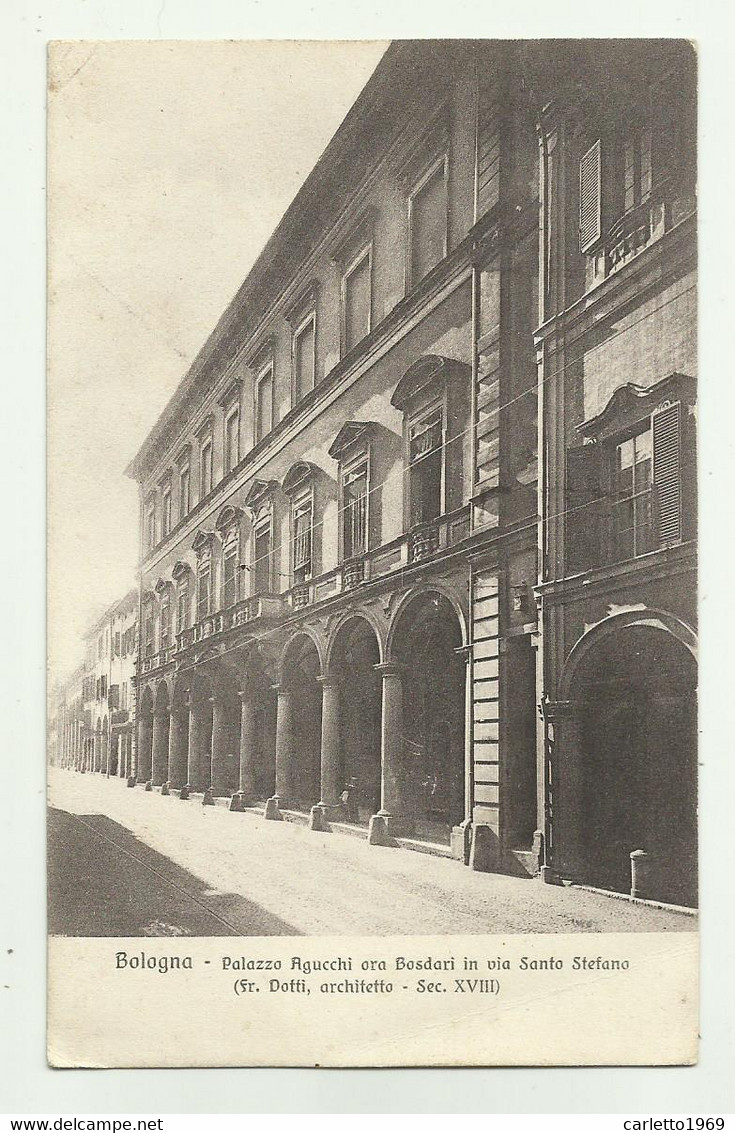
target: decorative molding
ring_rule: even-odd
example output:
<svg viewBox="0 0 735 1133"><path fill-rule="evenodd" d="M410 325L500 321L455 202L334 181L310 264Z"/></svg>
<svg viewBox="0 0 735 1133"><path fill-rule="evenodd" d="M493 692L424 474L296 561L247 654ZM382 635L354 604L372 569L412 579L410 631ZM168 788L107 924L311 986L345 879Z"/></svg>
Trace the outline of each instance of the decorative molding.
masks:
<svg viewBox="0 0 735 1133"><path fill-rule="evenodd" d="M603 439L638 417L647 415L657 408L660 402L670 395L684 400L691 405L696 399L696 380L690 376L675 372L648 387L644 387L630 382L616 388L605 406L600 413L576 426L576 432L583 437L594 439Z"/></svg>
<svg viewBox="0 0 735 1133"><path fill-rule="evenodd" d="M276 490L279 486L278 482L274 480L268 480L254 479L250 485L243 499L244 506L253 513L260 507L267 497Z"/></svg>
<svg viewBox="0 0 735 1133"><path fill-rule="evenodd" d="M302 322L315 311L319 290L319 284L318 280L313 280L300 290L295 298L284 311L284 318L293 331L297 330Z"/></svg>
<svg viewBox="0 0 735 1133"><path fill-rule="evenodd" d="M231 527L235 526L240 521L244 514L243 509L227 503L220 511L215 522L215 529L220 532L224 531Z"/></svg>
<svg viewBox="0 0 735 1133"><path fill-rule="evenodd" d="M375 422L347 421L341 427L328 450L328 455L336 460L340 459L344 451L359 441L367 444Z"/></svg>
<svg viewBox="0 0 735 1133"><path fill-rule="evenodd" d="M193 573L189 564L183 560L179 560L175 564L172 570L172 577L175 581L179 582Z"/></svg>
<svg viewBox="0 0 735 1133"><path fill-rule="evenodd" d="M231 404L240 398L243 383L241 377L235 377L227 386L217 399L219 405L223 408L229 408Z"/></svg>
<svg viewBox="0 0 735 1133"><path fill-rule="evenodd" d="M276 343L276 335L272 333L259 339L253 349L246 355L245 362L248 368L255 372L262 370L266 364L273 364L274 360Z"/></svg>
<svg viewBox="0 0 735 1133"><path fill-rule="evenodd" d="M282 490L290 497L296 494L297 490L309 482L314 479L317 470L314 465L309 462L300 460L291 465L282 482Z"/></svg>
<svg viewBox="0 0 735 1133"><path fill-rule="evenodd" d="M214 414L210 413L195 430L195 434L200 442L204 442L213 432L214 426Z"/></svg>
<svg viewBox="0 0 735 1133"><path fill-rule="evenodd" d="M214 539L214 531L209 531L199 530L191 546L198 558L207 549L211 550Z"/></svg>
<svg viewBox="0 0 735 1133"><path fill-rule="evenodd" d="M344 269L352 257L359 252L360 248L366 245L372 240L376 221L378 216L378 208L372 204L362 210L357 217L343 224L333 238L328 248L328 254L340 270Z"/></svg>
<svg viewBox="0 0 735 1133"><path fill-rule="evenodd" d="M391 405L403 411L408 405L432 386L445 385L452 367L457 367L461 365L457 360L434 354L428 354L415 361L405 373L398 383L391 398Z"/></svg>

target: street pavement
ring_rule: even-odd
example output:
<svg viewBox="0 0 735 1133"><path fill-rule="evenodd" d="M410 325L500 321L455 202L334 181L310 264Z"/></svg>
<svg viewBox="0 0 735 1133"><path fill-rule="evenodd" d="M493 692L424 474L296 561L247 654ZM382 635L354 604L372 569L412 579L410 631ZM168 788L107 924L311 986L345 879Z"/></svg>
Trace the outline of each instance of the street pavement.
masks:
<svg viewBox="0 0 735 1133"><path fill-rule="evenodd" d="M471 871L456 861L394 848L368 846L367 841L337 833L318 833L292 822L266 822L258 813L238 813L137 788L128 790L124 781L52 768L49 772L49 931L52 935L145 936L471 934L545 932L695 931L697 921L693 917L574 888L545 885L533 880Z"/></svg>

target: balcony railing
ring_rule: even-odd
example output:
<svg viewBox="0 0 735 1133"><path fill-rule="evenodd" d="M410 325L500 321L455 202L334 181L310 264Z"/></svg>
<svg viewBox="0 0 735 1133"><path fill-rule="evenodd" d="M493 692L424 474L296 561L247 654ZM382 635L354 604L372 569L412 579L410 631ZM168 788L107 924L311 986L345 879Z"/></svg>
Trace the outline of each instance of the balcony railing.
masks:
<svg viewBox="0 0 735 1133"><path fill-rule="evenodd" d="M673 187L670 182L663 182L654 188L649 196L624 214L610 229L604 241L588 255L587 286L593 286L618 271L642 251L662 237L669 230L694 212L696 205L694 190L688 186Z"/></svg>
<svg viewBox="0 0 735 1133"><path fill-rule="evenodd" d="M232 629L236 629L261 619L276 618L282 615L284 608L284 601L280 596L266 595L257 595L243 599L228 609L211 614L178 634L177 639L177 651L181 652L200 642Z"/></svg>

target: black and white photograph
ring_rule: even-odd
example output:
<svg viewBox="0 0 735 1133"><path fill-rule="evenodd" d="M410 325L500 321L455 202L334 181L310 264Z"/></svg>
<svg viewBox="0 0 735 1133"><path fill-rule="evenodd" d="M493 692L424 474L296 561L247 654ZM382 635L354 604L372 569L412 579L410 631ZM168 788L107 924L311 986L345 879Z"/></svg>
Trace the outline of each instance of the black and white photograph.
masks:
<svg viewBox="0 0 735 1133"><path fill-rule="evenodd" d="M626 948L696 946L698 894L697 589L697 50L687 39L478 39L378 41L59 42L49 45L49 479L48 930L51 941L114 940L116 979L168 968L194 938L220 938L212 964L243 976L239 992L324 993L300 977L321 969L292 963L299 938L329 938L329 979L349 940L433 938L422 959L370 973L428 972L440 997L465 979L502 985L508 937L537 938L513 970L553 970L552 937L575 938L564 971L627 972ZM682 1028L691 1039L661 1062L696 1059L696 959L691 959ZM291 969L259 984L244 961L271 939ZM468 940L494 958L483 971L442 951L442 938ZM597 1050L590 1063L620 1059Z"/></svg>

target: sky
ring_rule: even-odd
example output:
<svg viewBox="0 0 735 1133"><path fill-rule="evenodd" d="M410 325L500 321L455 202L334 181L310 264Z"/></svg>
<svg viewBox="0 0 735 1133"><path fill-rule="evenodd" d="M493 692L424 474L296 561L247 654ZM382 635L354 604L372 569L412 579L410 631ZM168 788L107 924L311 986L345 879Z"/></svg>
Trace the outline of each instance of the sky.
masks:
<svg viewBox="0 0 735 1133"><path fill-rule="evenodd" d="M299 188L371 74L388 44L381 42L148 42L118 43L65 42L53 46L49 63L48 238L48 508L49 664L52 683L65 677L83 659L85 630L136 583L138 556L138 489L124 471Z"/></svg>

